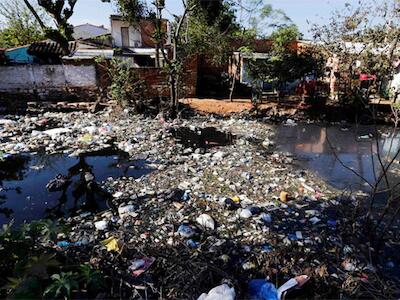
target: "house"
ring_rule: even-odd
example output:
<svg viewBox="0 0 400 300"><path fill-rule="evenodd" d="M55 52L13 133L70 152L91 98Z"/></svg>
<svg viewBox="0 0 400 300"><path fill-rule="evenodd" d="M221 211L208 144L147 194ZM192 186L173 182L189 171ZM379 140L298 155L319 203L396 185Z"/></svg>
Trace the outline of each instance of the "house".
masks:
<svg viewBox="0 0 400 300"><path fill-rule="evenodd" d="M23 46L7 49L4 51L4 55L7 62L7 63L12 64L31 64L35 62L37 62L36 61L35 57L28 53L28 52L30 45L27 45Z"/></svg>
<svg viewBox="0 0 400 300"><path fill-rule="evenodd" d="M75 40L81 40L92 39L92 38L105 35L110 34L110 31L102 25L101 26L97 26L92 24L87 23L80 25L74 26L74 31L73 36Z"/></svg>
<svg viewBox="0 0 400 300"><path fill-rule="evenodd" d="M120 55L126 57L131 57L134 65L141 67L154 67L157 54L157 46L153 38L156 29L153 21L144 19L139 21L137 26L133 26L123 20L121 16L117 15L111 15L110 19L111 21L111 34L113 42L113 47L121 49ZM167 36L167 40L163 43L167 49L170 42L170 30L168 20L162 20L162 27ZM163 59L163 55L159 52L158 54L161 62ZM167 50L165 50L165 54L167 55Z"/></svg>
<svg viewBox="0 0 400 300"><path fill-rule="evenodd" d="M254 84L254 79L250 76L248 67L251 61L265 61L271 59L271 53L272 41L267 39L257 39L249 46L253 51L248 53L244 52L234 51L230 58L228 68L228 73L231 77L235 77L240 86L239 87L239 93L247 94L249 90ZM258 83L266 93L270 92L272 96L276 97L278 93L273 84L269 82L258 82ZM295 41L288 45L289 49L299 53L305 49L305 45L303 41ZM295 81L291 83L285 83L285 92L293 92L299 82ZM238 41L232 44L232 49L238 49L243 45Z"/></svg>

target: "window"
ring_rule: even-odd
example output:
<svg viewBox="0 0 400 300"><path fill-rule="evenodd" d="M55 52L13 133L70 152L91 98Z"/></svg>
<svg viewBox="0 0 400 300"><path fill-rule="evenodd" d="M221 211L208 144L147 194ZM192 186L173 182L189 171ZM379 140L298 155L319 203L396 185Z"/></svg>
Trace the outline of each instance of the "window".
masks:
<svg viewBox="0 0 400 300"><path fill-rule="evenodd" d="M121 27L121 33L122 47L127 47L131 46L129 44L129 28L127 27Z"/></svg>

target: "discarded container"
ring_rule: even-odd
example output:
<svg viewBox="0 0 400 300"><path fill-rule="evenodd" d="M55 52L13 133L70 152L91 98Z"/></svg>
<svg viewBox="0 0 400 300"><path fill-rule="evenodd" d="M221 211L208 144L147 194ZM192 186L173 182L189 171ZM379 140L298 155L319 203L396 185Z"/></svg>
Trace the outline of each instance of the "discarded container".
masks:
<svg viewBox="0 0 400 300"><path fill-rule="evenodd" d="M212 217L207 214L201 214L196 220L198 224L207 229L214 230L215 228L215 222Z"/></svg>
<svg viewBox="0 0 400 300"><path fill-rule="evenodd" d="M209 294L205 293L201 294L197 300L234 300L236 296L236 295L234 287L229 287L229 285L227 284L222 284L222 285L215 287L209 291Z"/></svg>
<svg viewBox="0 0 400 300"><path fill-rule="evenodd" d="M180 225L177 231L182 237L188 238L192 237L195 233L193 229L188 225L183 224L181 225Z"/></svg>
<svg viewBox="0 0 400 300"><path fill-rule="evenodd" d="M314 225L321 221L322 220L317 217L312 217L312 218L308 220Z"/></svg>
<svg viewBox="0 0 400 300"><path fill-rule="evenodd" d="M190 239L186 241L186 245L190 248L195 249L199 247L200 243L195 241L191 239Z"/></svg>
<svg viewBox="0 0 400 300"><path fill-rule="evenodd" d="M239 202L235 202L234 200L230 198L226 198L224 202L226 208L230 210L236 210L241 207L240 206Z"/></svg>
<svg viewBox="0 0 400 300"><path fill-rule="evenodd" d="M266 223L270 223L272 222L272 218L270 214L266 213L261 213L261 220Z"/></svg>
<svg viewBox="0 0 400 300"><path fill-rule="evenodd" d="M108 225L108 221L104 220L100 220L102 221L98 221L94 223L96 229L102 231L107 229Z"/></svg>
<svg viewBox="0 0 400 300"><path fill-rule="evenodd" d="M262 246L261 247L261 252L264 253L269 253L273 251L270 245L264 245Z"/></svg>
<svg viewBox="0 0 400 300"><path fill-rule="evenodd" d="M290 290L294 288L301 288L305 283L309 281L309 276L305 275L299 275L301 276L296 276L296 277L289 280L277 289L278 299L282 299L286 293Z"/></svg>
<svg viewBox="0 0 400 300"><path fill-rule="evenodd" d="M335 220L328 220L327 223L328 226L331 227L336 227L337 225L337 221Z"/></svg>
<svg viewBox="0 0 400 300"><path fill-rule="evenodd" d="M233 202L236 203L240 203L240 198L238 196L234 196L232 199Z"/></svg>
<svg viewBox="0 0 400 300"><path fill-rule="evenodd" d="M244 219L248 219L249 218L253 216L251 215L253 215L249 209L242 209L239 214L240 217Z"/></svg>
<svg viewBox="0 0 400 300"><path fill-rule="evenodd" d="M243 270L248 270L256 268L256 265L253 263L251 262L247 262L242 265Z"/></svg>
<svg viewBox="0 0 400 300"><path fill-rule="evenodd" d="M289 194L287 192L283 191L280 193L280 200L283 202L287 202L289 197Z"/></svg>
<svg viewBox="0 0 400 300"><path fill-rule="evenodd" d="M254 279L249 281L248 286L248 299L251 300L279 300L277 290L273 284L263 279Z"/></svg>
<svg viewBox="0 0 400 300"><path fill-rule="evenodd" d="M132 215L132 212L133 214L135 210L135 206L133 205L127 205L125 206L119 207L118 210L119 216L122 218L124 218L130 215Z"/></svg>
<svg viewBox="0 0 400 300"><path fill-rule="evenodd" d="M248 284L248 298L251 300L278 300L283 299L284 295L290 290L294 288L301 288L310 278L306 275L301 275L287 281L281 286L277 290L274 285L266 280L262 279L258 279L250 280Z"/></svg>

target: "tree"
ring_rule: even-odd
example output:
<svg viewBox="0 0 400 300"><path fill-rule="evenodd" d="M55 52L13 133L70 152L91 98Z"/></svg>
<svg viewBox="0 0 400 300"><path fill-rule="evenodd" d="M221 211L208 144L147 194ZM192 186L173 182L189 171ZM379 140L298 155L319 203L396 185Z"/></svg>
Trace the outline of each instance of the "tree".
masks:
<svg viewBox="0 0 400 300"><path fill-rule="evenodd" d="M240 1L234 1L236 9L239 13L240 17L240 24L248 29L254 31L257 37L262 38L266 37L272 29L275 29L281 27L286 26L292 22L290 18L286 15L284 11L280 9L275 9L268 1L264 0L242 0Z"/></svg>
<svg viewBox="0 0 400 300"><path fill-rule="evenodd" d="M259 59L253 58L249 60L248 67L248 72L253 80L253 84L257 85L261 82L273 83L280 92L285 83L299 79L317 69L318 65L312 54L307 51L298 51L297 47L295 47L295 42L298 41L301 35L298 29L295 25L287 25L289 26L280 27L271 34L269 38L272 42L271 48L268 59Z"/></svg>
<svg viewBox="0 0 400 300"><path fill-rule="evenodd" d="M3 28L0 28L0 47L5 47L5 48L21 46L29 44L33 42L42 40L46 37L39 23L29 9L24 4L22 0L7 0L0 4L0 16L4 19ZM44 13L37 5L35 8L43 21L47 24L47 19L44 14Z"/></svg>
<svg viewBox="0 0 400 300"><path fill-rule="evenodd" d="M68 42L73 40L73 32L74 30L72 25L68 23L68 21L72 15L75 6L78 0L37 0L39 6L43 8L46 13L52 18L56 26L56 29L46 25L42 18L38 13L34 6L27 0L23 0L26 6L33 14L45 33L46 37L58 43L61 47L65 55L69 54L69 46Z"/></svg>
<svg viewBox="0 0 400 300"><path fill-rule="evenodd" d="M280 28L285 27L291 24L290 18L281 10L272 8L272 5L263 0L245 0L233 2L238 17L241 28L236 34L236 40L239 41L239 48L233 50L238 52L238 57L235 58L236 69L236 73L231 75L231 84L229 97L232 102L233 96L236 85L236 79L241 68L242 56L253 52L254 48L254 41L258 38L265 38L270 30L273 28Z"/></svg>
<svg viewBox="0 0 400 300"><path fill-rule="evenodd" d="M363 95L359 85L353 79L358 75L362 73L376 76L378 83L381 83L390 76L393 70L392 65L400 40L400 3L396 0L386 0L382 1L364 1L354 5L346 4L344 11L336 11L331 18L329 23L323 26L314 25L312 31L315 40L331 58L329 67L331 72L331 94L333 95L336 82L339 81L342 88L339 94L334 96L344 103L349 103L349 101L360 101Z"/></svg>
<svg viewBox="0 0 400 300"><path fill-rule="evenodd" d="M176 116L183 69L185 61L194 55L198 54L211 53L215 63L221 62L227 58L227 48L230 44L229 37L237 26L234 22L234 13L230 8L229 4L224 1L190 0L183 0L183 14L179 16L173 14L174 20L171 25L171 39L172 43L170 47L171 52L170 56L166 54L166 47L165 43L166 35L162 27L163 11L166 3L162 0L155 1L153 9L149 9L142 0L116 0L120 12L129 23L135 26L141 18L145 18L153 20L156 29L153 38L156 44L156 49L160 48L164 63L164 66L168 74L168 81L170 89L170 107L172 117ZM140 7L135 12L131 11L136 7Z"/></svg>

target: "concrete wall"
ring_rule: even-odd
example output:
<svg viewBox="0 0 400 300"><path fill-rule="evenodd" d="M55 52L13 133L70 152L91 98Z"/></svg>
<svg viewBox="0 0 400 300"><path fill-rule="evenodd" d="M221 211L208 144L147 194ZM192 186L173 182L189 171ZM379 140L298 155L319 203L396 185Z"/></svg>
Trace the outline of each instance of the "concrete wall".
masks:
<svg viewBox="0 0 400 300"><path fill-rule="evenodd" d="M19 66L0 66L0 92L6 92L10 93L15 92L29 92L35 89L60 90L66 88L95 88L97 84L96 70L94 65L81 65L77 66L73 65L21 65Z"/></svg>
<svg viewBox="0 0 400 300"><path fill-rule="evenodd" d="M126 22L119 20L112 20L111 23L111 30L113 41L113 46L121 48L122 46L122 40L121 27L129 27L129 47L141 47L142 45L142 40L140 31L135 28L131 26Z"/></svg>

